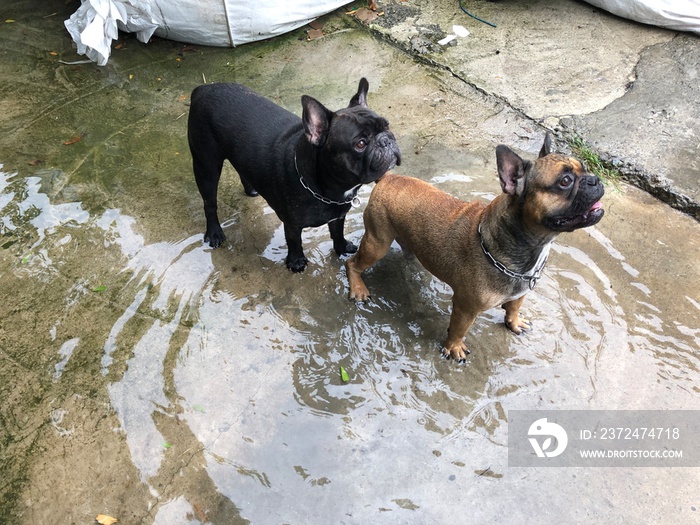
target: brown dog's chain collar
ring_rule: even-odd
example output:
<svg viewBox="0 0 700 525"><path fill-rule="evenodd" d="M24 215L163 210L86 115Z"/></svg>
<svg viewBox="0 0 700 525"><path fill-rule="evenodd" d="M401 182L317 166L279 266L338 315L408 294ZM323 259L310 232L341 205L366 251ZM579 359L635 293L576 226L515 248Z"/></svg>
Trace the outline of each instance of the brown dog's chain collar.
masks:
<svg viewBox="0 0 700 525"><path fill-rule="evenodd" d="M334 201L323 196L317 193L308 186L300 172L298 168L296 154L295 155L294 160L297 173L299 177L300 182L304 188L310 192L315 198L326 204L339 205L344 205L351 204L353 208L358 208L361 204L360 198L356 195L355 195L350 199L346 201ZM357 188L353 191L357 192Z"/></svg>
<svg viewBox="0 0 700 525"><path fill-rule="evenodd" d="M534 273L531 275L522 274L512 271L492 256L485 246L481 231L481 222L478 227L478 232L481 246L484 253L487 256L494 267L509 277L525 281L528 281L529 287L530 290L534 289L548 260L548 256L544 259L539 267L535 269Z"/></svg>

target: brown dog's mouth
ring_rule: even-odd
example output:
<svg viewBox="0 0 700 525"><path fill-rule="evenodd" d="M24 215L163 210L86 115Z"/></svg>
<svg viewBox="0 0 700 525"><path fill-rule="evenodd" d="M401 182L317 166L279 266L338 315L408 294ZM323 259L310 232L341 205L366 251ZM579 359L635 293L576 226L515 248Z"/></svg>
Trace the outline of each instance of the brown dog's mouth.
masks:
<svg viewBox="0 0 700 525"><path fill-rule="evenodd" d="M604 214L604 210L601 201L597 201L586 211L582 214L571 216L552 217L548 221L550 228L556 231L572 231L576 229L587 227L597 224L600 221Z"/></svg>
<svg viewBox="0 0 700 525"><path fill-rule="evenodd" d="M596 201L598 202L594 203L587 213L594 213L599 211L601 214L604 212L601 201Z"/></svg>

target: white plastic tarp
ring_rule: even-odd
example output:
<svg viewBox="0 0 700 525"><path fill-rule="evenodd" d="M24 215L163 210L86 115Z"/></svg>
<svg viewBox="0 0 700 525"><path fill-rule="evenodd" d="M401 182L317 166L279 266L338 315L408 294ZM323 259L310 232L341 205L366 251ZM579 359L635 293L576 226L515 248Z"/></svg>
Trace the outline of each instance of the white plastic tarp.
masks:
<svg viewBox="0 0 700 525"><path fill-rule="evenodd" d="M685 31L700 34L700 0L585 0L589 3L616 15L642 23L679 31Z"/></svg>
<svg viewBox="0 0 700 525"><path fill-rule="evenodd" d="M64 24L77 46L78 53L86 55L100 65L105 65L109 59L112 41L118 38L118 30L136 33L139 40L146 44L154 33L160 37L191 44L225 47L230 47L275 36L295 29L349 2L351 0L82 0L81 6Z"/></svg>

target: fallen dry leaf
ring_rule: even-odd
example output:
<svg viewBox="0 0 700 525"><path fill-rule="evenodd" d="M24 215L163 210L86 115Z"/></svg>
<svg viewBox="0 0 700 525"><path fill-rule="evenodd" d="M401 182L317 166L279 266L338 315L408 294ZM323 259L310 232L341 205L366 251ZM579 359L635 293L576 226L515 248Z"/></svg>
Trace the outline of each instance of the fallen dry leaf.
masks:
<svg viewBox="0 0 700 525"><path fill-rule="evenodd" d="M82 139L82 136L77 136L67 141L64 141L63 144L66 145L70 145L74 144L78 142Z"/></svg>
<svg viewBox="0 0 700 525"><path fill-rule="evenodd" d="M320 29L312 29L308 31L307 32L307 40L310 40L309 41L318 39L324 36L324 32Z"/></svg>
<svg viewBox="0 0 700 525"><path fill-rule="evenodd" d="M112 525L118 521L117 519L107 515L99 515L94 519L101 525Z"/></svg>
<svg viewBox="0 0 700 525"><path fill-rule="evenodd" d="M354 14L356 18L365 23L373 22L379 15L374 11L370 10L366 8L359 8Z"/></svg>
<svg viewBox="0 0 700 525"><path fill-rule="evenodd" d="M43 162L44 161L40 159L36 159L31 161L27 164L30 166L37 166L42 164Z"/></svg>
<svg viewBox="0 0 700 525"><path fill-rule="evenodd" d="M206 514L200 506L195 502L194 501L193 506L194 508L198 518L201 522L205 523L209 521L209 520Z"/></svg>
<svg viewBox="0 0 700 525"><path fill-rule="evenodd" d="M309 26L313 29L317 29L319 30L323 28L324 24L317 19L309 23Z"/></svg>

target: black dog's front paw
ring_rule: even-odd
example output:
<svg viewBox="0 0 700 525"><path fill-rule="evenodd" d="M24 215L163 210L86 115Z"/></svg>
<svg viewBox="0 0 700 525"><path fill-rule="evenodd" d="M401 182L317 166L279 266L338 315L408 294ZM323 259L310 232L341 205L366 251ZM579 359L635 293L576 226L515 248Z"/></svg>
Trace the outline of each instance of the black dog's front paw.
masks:
<svg viewBox="0 0 700 525"><path fill-rule="evenodd" d="M306 267L308 262L306 258L302 256L303 257L298 257L293 259L288 256L286 259L286 265L288 269L296 273L299 273L304 271Z"/></svg>
<svg viewBox="0 0 700 525"><path fill-rule="evenodd" d="M220 246L226 238L220 225L218 225L208 228L204 236L204 243L208 242L212 248L216 248Z"/></svg>
<svg viewBox="0 0 700 525"><path fill-rule="evenodd" d="M334 249L339 256L353 254L357 252L358 248L353 242L347 241L343 239L342 241L338 243L334 242Z"/></svg>

